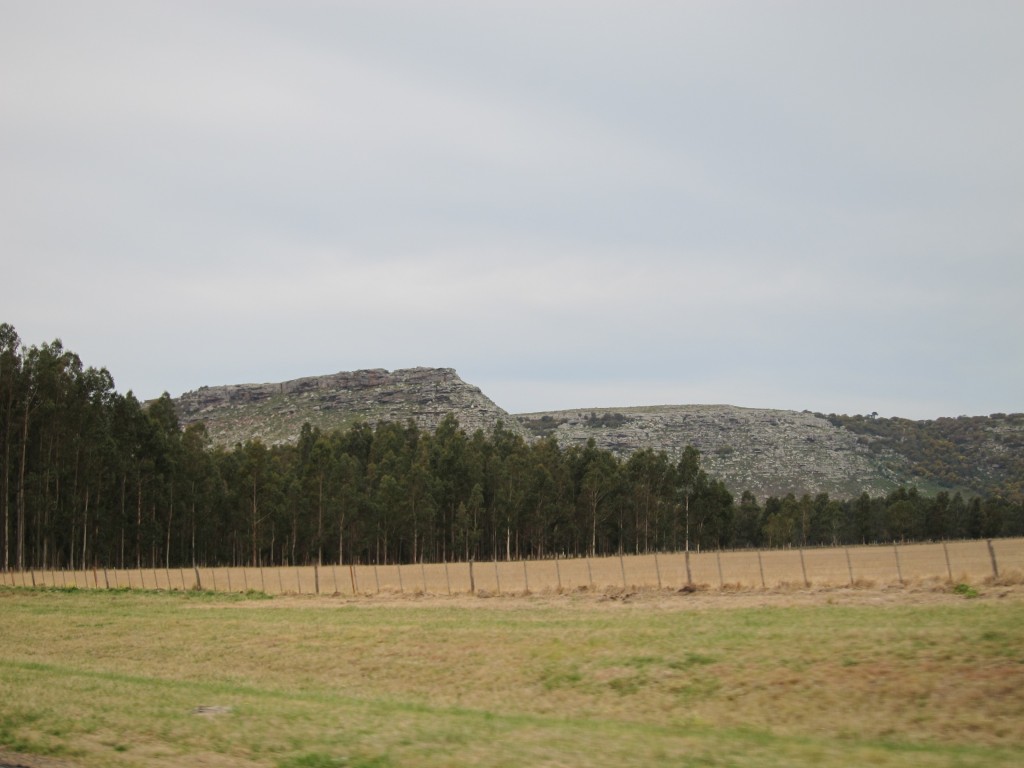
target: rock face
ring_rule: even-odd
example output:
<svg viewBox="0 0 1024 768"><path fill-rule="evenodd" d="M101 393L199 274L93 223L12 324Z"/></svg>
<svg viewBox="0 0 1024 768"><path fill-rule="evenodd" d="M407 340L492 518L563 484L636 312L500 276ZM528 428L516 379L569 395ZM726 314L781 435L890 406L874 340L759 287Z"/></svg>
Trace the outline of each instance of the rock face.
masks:
<svg viewBox="0 0 1024 768"><path fill-rule="evenodd" d="M303 378L279 383L250 384L204 387L185 393L174 401L183 426L202 420L215 444L230 446L256 437L268 444L294 443L305 421L324 431L347 428L359 420L374 424L387 421L403 423L410 419L421 428L432 431L446 415L454 413L463 429L471 434L478 428L490 432L499 420L512 430L520 431L515 419L496 405L477 388L466 383L451 368L414 368L392 371L374 369Z"/></svg>
<svg viewBox="0 0 1024 768"><path fill-rule="evenodd" d="M737 493L747 489L759 496L828 492L833 497L847 498L864 492L883 493L912 478L908 462L896 453L872 451L855 433L835 426L826 419L807 412L743 408L724 405L681 405L669 406L576 410L516 415L521 424L536 436L553 435L560 445L583 445L593 437L597 446L625 456L642 447L665 451L675 457L689 444L701 451L701 467Z"/></svg>

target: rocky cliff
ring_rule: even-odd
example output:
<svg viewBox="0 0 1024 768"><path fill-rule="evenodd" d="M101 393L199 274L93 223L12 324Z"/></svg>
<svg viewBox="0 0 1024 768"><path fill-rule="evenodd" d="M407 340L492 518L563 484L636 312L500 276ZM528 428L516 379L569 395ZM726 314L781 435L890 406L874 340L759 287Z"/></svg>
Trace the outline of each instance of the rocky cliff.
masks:
<svg viewBox="0 0 1024 768"><path fill-rule="evenodd" d="M373 425L383 421L405 422L410 419L421 428L432 431L447 414L454 414L469 434L479 428L489 432L500 419L511 429L520 430L514 419L485 396L478 388L466 383L451 368L413 368L393 371L374 369L303 378L279 383L250 384L202 387L184 394L175 401L181 424L204 421L214 443L228 446L253 438L272 444L295 442L305 421L324 431L347 428L358 421L366 421Z"/></svg>

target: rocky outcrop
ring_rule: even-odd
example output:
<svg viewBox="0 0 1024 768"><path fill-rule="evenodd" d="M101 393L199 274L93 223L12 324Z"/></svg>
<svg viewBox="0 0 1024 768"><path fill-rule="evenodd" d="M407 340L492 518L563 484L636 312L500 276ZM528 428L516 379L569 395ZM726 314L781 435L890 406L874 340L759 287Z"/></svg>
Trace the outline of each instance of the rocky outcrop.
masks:
<svg viewBox="0 0 1024 768"><path fill-rule="evenodd" d="M229 446L255 437L270 445L295 442L305 421L324 431L346 428L361 420L373 425L387 421L403 423L411 419L418 427L432 431L447 414L455 414L462 428L470 434L479 428L489 433L499 420L515 431L522 430L513 418L484 395L480 389L463 381L452 368L419 368L392 371L374 369L303 378L277 383L207 386L181 395L175 402L181 424L204 422L214 443Z"/></svg>
<svg viewBox="0 0 1024 768"><path fill-rule="evenodd" d="M583 445L592 437L597 445L624 457L641 448L663 450L676 457L690 444L702 453L702 467L737 493L748 489L758 496L827 492L838 497L885 492L910 479L908 463L895 452L874 452L851 431L832 425L827 419L807 412L745 408L722 405L679 405L609 409L593 409L520 414L515 418L534 435L552 435L562 446Z"/></svg>

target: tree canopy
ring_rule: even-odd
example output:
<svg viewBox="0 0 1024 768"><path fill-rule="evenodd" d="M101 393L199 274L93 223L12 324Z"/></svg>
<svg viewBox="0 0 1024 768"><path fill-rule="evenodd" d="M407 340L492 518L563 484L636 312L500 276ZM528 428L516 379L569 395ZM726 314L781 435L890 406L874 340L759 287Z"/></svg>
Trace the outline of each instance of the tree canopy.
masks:
<svg viewBox="0 0 1024 768"><path fill-rule="evenodd" d="M551 436L528 442L500 424L489 434L467 434L451 414L431 433L409 423L358 424L347 430L324 433L306 424L294 444L268 446L254 439L228 449L212 446L201 423L182 430L169 394L145 405L130 393L118 394L108 370L86 366L58 341L26 348L11 325L0 324L0 539L2 568L171 567L194 564L271 565L322 562L401 562L533 558L734 547L801 546L903 540L1024 535L1024 503L943 493L928 497L903 487L885 497L832 500L826 495L759 499L744 491L737 502L731 490L701 469L699 451L689 447L676 457L646 448L623 460L593 444L562 449Z"/></svg>

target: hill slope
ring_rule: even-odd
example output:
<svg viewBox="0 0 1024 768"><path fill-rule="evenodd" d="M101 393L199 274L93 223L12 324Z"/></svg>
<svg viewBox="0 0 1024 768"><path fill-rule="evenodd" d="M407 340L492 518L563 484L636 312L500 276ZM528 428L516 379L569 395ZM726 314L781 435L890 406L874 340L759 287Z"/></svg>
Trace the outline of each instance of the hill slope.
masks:
<svg viewBox="0 0 1024 768"><path fill-rule="evenodd" d="M680 405L611 409L594 409L518 415L520 422L535 435L552 434L561 445L584 444L592 437L598 446L624 456L643 446L677 455L689 444L702 452L702 466L736 493L748 489L758 496L828 492L832 496L849 497L867 491L872 494L888 492L909 475L907 463L894 451L873 451L861 443L853 432L837 427L824 418L805 412L743 408L725 405Z"/></svg>

